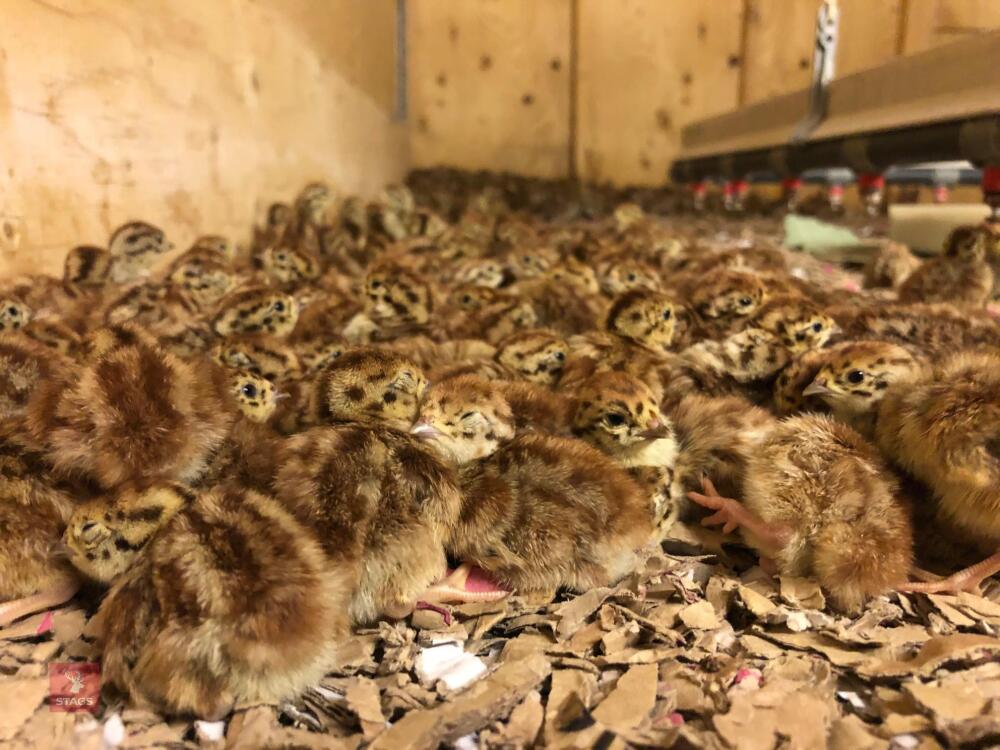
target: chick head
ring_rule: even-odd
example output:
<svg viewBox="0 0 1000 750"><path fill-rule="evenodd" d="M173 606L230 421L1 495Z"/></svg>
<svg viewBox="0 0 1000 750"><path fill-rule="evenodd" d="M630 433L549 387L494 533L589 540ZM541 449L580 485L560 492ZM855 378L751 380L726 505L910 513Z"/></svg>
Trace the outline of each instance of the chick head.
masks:
<svg viewBox="0 0 1000 750"><path fill-rule="evenodd" d="M498 388L488 380L471 374L442 381L429 388L420 407L419 419L410 432L422 440L426 440L439 455L455 465L462 465L493 454L501 444L514 436L515 424L510 406Z"/></svg>
<svg viewBox="0 0 1000 750"><path fill-rule="evenodd" d="M82 286L101 286L108 280L112 258L107 250L94 246L78 246L71 249L65 258L63 278L66 282Z"/></svg>
<svg viewBox="0 0 1000 750"><path fill-rule="evenodd" d="M673 432L670 422L662 414L656 399L650 388L637 378L624 372L604 371L591 376L579 388L577 400L578 405L573 420L573 430L574 434L611 455L644 442L672 436Z"/></svg>
<svg viewBox="0 0 1000 750"><path fill-rule="evenodd" d="M216 254L222 260L230 260L234 257L236 250L232 242L226 237L219 235L202 235L195 240L191 247L190 251L202 251L208 254Z"/></svg>
<svg viewBox="0 0 1000 750"><path fill-rule="evenodd" d="M668 351L676 336L680 307L673 299L664 294L642 289L636 289L619 296L613 303L609 311L606 323L606 329L613 334L632 341L655 351Z"/></svg>
<svg viewBox="0 0 1000 750"><path fill-rule="evenodd" d="M215 333L224 338L247 334L267 334L278 337L288 336L295 327L299 314L299 304L293 296L273 289L265 288L253 288L239 291L222 300L219 311L214 318L212 326Z"/></svg>
<svg viewBox="0 0 1000 750"><path fill-rule="evenodd" d="M230 389L240 411L243 415L252 421L264 424L273 414L277 406L278 394L272 382L265 377L248 371L234 371L230 379Z"/></svg>
<svg viewBox="0 0 1000 750"><path fill-rule="evenodd" d="M597 295L601 289L596 272L590 267L573 259L567 259L551 268L546 275L547 279L588 295Z"/></svg>
<svg viewBox="0 0 1000 750"><path fill-rule="evenodd" d="M0 297L0 331L11 331L20 329L28 323L33 317L31 309L27 305L20 301L9 297Z"/></svg>
<svg viewBox="0 0 1000 750"><path fill-rule="evenodd" d="M466 284L478 287L486 287L495 289L501 286L505 280L505 273L503 265L498 260L490 258L478 258L467 261L458 271L454 280L461 284Z"/></svg>
<svg viewBox="0 0 1000 750"><path fill-rule="evenodd" d="M422 370L410 359L393 351L366 347L346 351L338 358L327 365L318 375L316 400L317 422L332 423L350 421L366 422L406 431L415 422L419 402L427 386L427 380Z"/></svg>
<svg viewBox="0 0 1000 750"><path fill-rule="evenodd" d="M754 274L737 271L723 270L714 272L691 293L691 302L695 309L703 316L714 319L747 316L754 314L763 303L766 295L765 287L762 281Z"/></svg>
<svg viewBox="0 0 1000 750"><path fill-rule="evenodd" d="M566 341L550 331L538 329L521 330L505 338L498 344L495 359L503 366L517 373L526 380L548 386L556 384L562 373L569 350L569 346Z"/></svg>
<svg viewBox="0 0 1000 750"><path fill-rule="evenodd" d="M315 373L322 369L342 355L346 348L345 343L338 338L323 338L300 342L295 345L295 352L302 370L307 373Z"/></svg>
<svg viewBox="0 0 1000 750"><path fill-rule="evenodd" d="M70 562L87 577L102 583L109 583L131 567L149 540L175 513L194 498L193 492L180 485L164 483L143 487L128 486L121 489L113 496L92 501L78 508L72 516L64 533L63 540Z"/></svg>
<svg viewBox="0 0 1000 750"><path fill-rule="evenodd" d="M507 257L508 267L513 277L518 280L536 278L546 273L557 261L557 254L553 249L542 246L511 250Z"/></svg>
<svg viewBox="0 0 1000 750"><path fill-rule="evenodd" d="M453 289L448 297L448 303L457 308L469 311L481 309L486 306L504 299L503 293L492 288L473 284L461 284Z"/></svg>
<svg viewBox="0 0 1000 750"><path fill-rule="evenodd" d="M432 307L429 288L425 281L414 273L396 264L388 263L378 265L367 274L364 283L365 311L372 320L382 323L404 323L422 325L428 322Z"/></svg>
<svg viewBox="0 0 1000 750"><path fill-rule="evenodd" d="M790 295L781 295L772 298L762 305L754 317L754 325L775 335L791 352L796 354L823 347L838 330L834 320L823 313L817 305L807 299Z"/></svg>
<svg viewBox="0 0 1000 750"><path fill-rule="evenodd" d="M320 271L319 263L313 256L290 247L278 246L267 248L262 255L263 268L266 274L279 284L298 284L318 278Z"/></svg>
<svg viewBox="0 0 1000 750"><path fill-rule="evenodd" d="M615 295L632 290L639 289L654 290L658 288L660 282L656 273L644 263L632 259L618 258L609 263L600 281L601 288L608 294Z"/></svg>
<svg viewBox="0 0 1000 750"><path fill-rule="evenodd" d="M891 343L876 341L859 341L840 344L830 349L825 364L803 392L803 396L816 396L829 406L835 414L847 417L869 414L873 412L890 386L913 379L922 373L923 365L907 349Z"/></svg>

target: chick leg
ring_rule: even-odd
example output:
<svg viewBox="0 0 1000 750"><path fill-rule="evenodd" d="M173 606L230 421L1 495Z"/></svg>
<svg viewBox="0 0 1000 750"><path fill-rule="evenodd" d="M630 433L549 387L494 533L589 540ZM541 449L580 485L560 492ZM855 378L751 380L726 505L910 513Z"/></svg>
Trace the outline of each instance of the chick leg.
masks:
<svg viewBox="0 0 1000 750"><path fill-rule="evenodd" d="M435 583L419 596L419 602L430 604L486 602L501 600L511 593L501 588L480 570L468 563L463 563L439 582Z"/></svg>
<svg viewBox="0 0 1000 750"><path fill-rule="evenodd" d="M991 556L976 564L956 572L950 576L939 580L923 582L909 582L899 587L899 591L926 593L942 593L968 591L975 591L984 580L1000 571L1000 550Z"/></svg>
<svg viewBox="0 0 1000 750"><path fill-rule="evenodd" d="M790 533L788 529L781 525L766 522L736 500L720 496L710 479L706 477L701 480L704 493L689 492L687 496L697 504L717 512L701 521L702 525L707 526L723 524L723 533L728 534L741 527L754 536L770 551L780 551L789 541Z"/></svg>
<svg viewBox="0 0 1000 750"><path fill-rule="evenodd" d="M22 617L48 608L57 606L69 600L80 589L77 582L65 582L55 587L20 599L0 603L0 628Z"/></svg>

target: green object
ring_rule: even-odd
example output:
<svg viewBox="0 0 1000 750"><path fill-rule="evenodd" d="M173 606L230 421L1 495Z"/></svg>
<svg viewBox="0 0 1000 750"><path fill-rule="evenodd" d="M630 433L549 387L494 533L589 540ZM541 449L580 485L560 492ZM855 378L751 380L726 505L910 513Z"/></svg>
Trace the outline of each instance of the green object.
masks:
<svg viewBox="0 0 1000 750"><path fill-rule="evenodd" d="M807 251L823 248L857 246L863 243L851 230L810 217L793 214L787 214L784 219L785 245L789 247L801 248Z"/></svg>

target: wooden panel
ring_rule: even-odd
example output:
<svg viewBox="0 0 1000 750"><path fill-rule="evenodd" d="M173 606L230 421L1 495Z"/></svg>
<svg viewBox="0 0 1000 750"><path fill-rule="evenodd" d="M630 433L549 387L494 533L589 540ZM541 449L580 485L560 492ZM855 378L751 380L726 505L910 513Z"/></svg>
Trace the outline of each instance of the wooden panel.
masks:
<svg viewBox="0 0 1000 750"><path fill-rule="evenodd" d="M814 46L816 14L821 0L746 0L745 62L741 104L748 104L808 86L810 81Z"/></svg>
<svg viewBox="0 0 1000 750"><path fill-rule="evenodd" d="M289 197L310 179L325 179L344 190L372 193L384 183L401 177L405 166L405 133L391 122L394 23L393 0L216 0L212 2L126 3L113 0L5 0L5 32L0 40L0 152L5 155L0 193L0 272L59 271L65 250L77 243L105 244L112 228L127 219L142 218L161 225L180 247L202 232L217 232L245 240L252 222L269 201Z"/></svg>
<svg viewBox="0 0 1000 750"><path fill-rule="evenodd" d="M901 27L904 0L840 0L840 28L836 64L836 77L841 77L882 64L894 58L899 52Z"/></svg>
<svg viewBox="0 0 1000 750"><path fill-rule="evenodd" d="M570 85L569 80L571 0L410 0L407 11L411 137L411 154L415 167L450 166L471 169L507 170L527 175L554 177L566 175L569 164Z"/></svg>
<svg viewBox="0 0 1000 750"><path fill-rule="evenodd" d="M995 0L907 0L906 15L906 28L902 51L907 55L957 40L969 35L1000 28L1000 3Z"/></svg>
<svg viewBox="0 0 1000 750"><path fill-rule="evenodd" d="M576 150L579 173L584 180L622 184L655 184L665 182L666 171L679 146L679 130L691 120L713 115L737 106L741 34L741 15L738 4L695 3L684 0L619 0L613 4L600 0L579 0L579 64L577 106L578 134Z"/></svg>

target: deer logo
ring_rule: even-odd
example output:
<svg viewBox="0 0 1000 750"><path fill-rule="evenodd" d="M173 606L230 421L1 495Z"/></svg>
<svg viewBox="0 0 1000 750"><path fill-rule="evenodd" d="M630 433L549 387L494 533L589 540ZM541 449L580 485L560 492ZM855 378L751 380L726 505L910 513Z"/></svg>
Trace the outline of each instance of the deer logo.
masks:
<svg viewBox="0 0 1000 750"><path fill-rule="evenodd" d="M82 675L77 671L68 671L63 674L69 682L69 690L71 694L76 695L82 691L86 686Z"/></svg>

